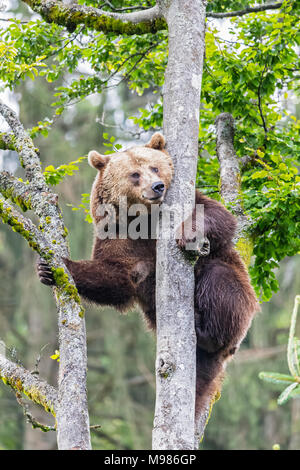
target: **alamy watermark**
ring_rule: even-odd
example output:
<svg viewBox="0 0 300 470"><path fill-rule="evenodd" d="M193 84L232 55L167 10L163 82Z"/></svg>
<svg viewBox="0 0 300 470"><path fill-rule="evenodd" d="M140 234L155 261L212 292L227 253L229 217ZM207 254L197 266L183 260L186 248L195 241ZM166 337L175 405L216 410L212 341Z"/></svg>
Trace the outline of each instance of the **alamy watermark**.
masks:
<svg viewBox="0 0 300 470"><path fill-rule="evenodd" d="M152 204L150 207L143 204L129 204L126 196L119 198L119 205L107 204L102 204L97 208L96 215L96 235L100 240L111 239L125 239L129 238L133 240L141 239L145 240L150 239L170 239L185 240L185 249L190 250L199 250L203 244L204 240L204 204L196 204L195 206L187 205L165 205Z"/></svg>

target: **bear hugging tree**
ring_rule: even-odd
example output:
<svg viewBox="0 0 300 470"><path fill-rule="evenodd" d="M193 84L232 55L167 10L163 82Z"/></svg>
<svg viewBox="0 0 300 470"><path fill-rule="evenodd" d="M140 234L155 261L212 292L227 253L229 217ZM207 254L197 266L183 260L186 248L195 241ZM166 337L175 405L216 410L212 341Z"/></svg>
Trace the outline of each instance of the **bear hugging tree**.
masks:
<svg viewBox="0 0 300 470"><path fill-rule="evenodd" d="M139 238L121 235L120 200L126 198L128 215L134 204L142 204L145 209L144 217L150 220L153 206L158 207L163 200L172 180L173 168L171 157L165 149L165 138L157 132L146 146L135 146L125 151L110 155L101 155L95 151L91 151L88 158L90 165L98 171L91 193L91 212L94 222L95 234L91 260L75 261L64 259L65 264L72 275L79 293L82 297L97 304L113 306L124 312L137 303L142 308L150 328L155 329L156 325L155 292L156 272L156 239L151 236L151 220L147 225L147 236ZM255 294L251 286L245 265L234 248L232 241L235 233L236 223L234 216L219 203L196 191L195 198L195 207L192 213L182 225L177 241L180 248L186 251L188 244L198 239L208 239L210 250L199 250L199 257L195 265L195 325L197 337L197 370L196 415L220 389L226 361L235 353L246 334L254 315L259 309ZM115 230L113 239L99 236L99 228L107 227L107 212L100 209L109 205L115 210ZM38 263L38 274L41 282L47 285L55 285L51 269L41 259ZM196 212L197 204L204 206L204 226L201 234ZM135 218L129 215L127 220L128 224Z"/></svg>

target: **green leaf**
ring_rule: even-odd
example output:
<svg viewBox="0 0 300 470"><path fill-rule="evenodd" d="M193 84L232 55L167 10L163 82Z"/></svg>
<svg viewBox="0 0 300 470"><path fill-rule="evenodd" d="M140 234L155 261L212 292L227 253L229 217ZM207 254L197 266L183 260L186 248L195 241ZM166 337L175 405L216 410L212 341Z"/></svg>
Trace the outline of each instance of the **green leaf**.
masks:
<svg viewBox="0 0 300 470"><path fill-rule="evenodd" d="M291 392L298 387L300 392L300 388L298 383L293 383L290 385L282 392L277 401L278 404L281 405L287 402L291 397Z"/></svg>
<svg viewBox="0 0 300 470"><path fill-rule="evenodd" d="M268 172L265 170L260 170L262 171L258 171L252 174L252 179L263 178L267 177L268 176Z"/></svg>
<svg viewBox="0 0 300 470"><path fill-rule="evenodd" d="M272 372L260 372L259 374L259 378L264 381L276 384L285 384L290 382L291 383L295 383L295 378L290 375L283 374Z"/></svg>

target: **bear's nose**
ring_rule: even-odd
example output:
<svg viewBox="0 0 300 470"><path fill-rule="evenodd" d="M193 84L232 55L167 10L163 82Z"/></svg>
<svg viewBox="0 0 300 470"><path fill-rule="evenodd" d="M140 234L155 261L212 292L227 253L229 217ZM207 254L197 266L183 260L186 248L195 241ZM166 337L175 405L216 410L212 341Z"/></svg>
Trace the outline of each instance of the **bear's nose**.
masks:
<svg viewBox="0 0 300 470"><path fill-rule="evenodd" d="M153 191L159 195L162 195L163 192L165 187L164 183L162 181L158 181L158 182L153 183L151 187Z"/></svg>

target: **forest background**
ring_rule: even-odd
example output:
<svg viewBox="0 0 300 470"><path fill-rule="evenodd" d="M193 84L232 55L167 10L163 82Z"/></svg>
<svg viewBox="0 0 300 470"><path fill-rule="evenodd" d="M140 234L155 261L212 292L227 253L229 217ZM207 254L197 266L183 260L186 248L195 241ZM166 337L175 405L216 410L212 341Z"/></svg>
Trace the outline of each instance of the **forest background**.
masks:
<svg viewBox="0 0 300 470"><path fill-rule="evenodd" d="M290 318L295 295L300 292L299 257L285 257L274 270L279 289L271 298L271 291L277 290L274 279L270 279L261 291L262 298L271 300L262 303L262 312L257 316L239 353L229 365L221 400L215 405L203 443L203 449L270 449L277 443L284 449L300 449L300 400L291 400L281 407L276 403L281 387L267 385L257 377L263 369L287 373L286 348ZM155 338L149 333L139 312L133 311L124 317L112 309L87 306L86 317L88 348L88 384L91 425L101 424L101 428L92 429L93 449L150 449L151 435L155 397L154 363L155 359ZM117 82L100 94L93 94L83 101L67 106L63 113L57 112L49 134L47 120L42 125L44 136L37 132L35 142L43 158L43 167L57 167L63 163L74 161L94 148L103 152L115 146L146 142L154 130L161 128L160 76L153 76L153 82L146 85L142 69L151 67L151 59L138 67L116 87ZM30 370L37 368L50 384L55 384L58 364L55 355L57 348L55 309L51 290L39 283L34 268L36 257L16 234L1 223L0 228L0 337L6 345L6 354L16 362L22 363ZM60 202L68 229L72 259L82 259L90 257L92 241L92 229L87 211L87 201L93 179L94 173L83 158L72 176L68 176L59 186ZM47 78L26 76L11 92L4 95L17 110L25 128L33 128L45 115L50 117L53 94L58 85L65 86L71 75L78 80L81 74L88 81L91 72L83 67L81 71L48 74ZM51 449L56 447L55 433L44 433L28 424L14 393L4 385L0 390L0 449ZM215 143L213 120L223 109L209 108L210 72L208 62L203 89L204 103L202 127L198 138L206 143L199 147L200 157L198 183L205 193L218 198L218 167L214 149ZM296 89L286 85L280 95L284 109L294 118L282 124L287 127L300 119L300 100ZM6 18L16 15L26 22L31 19L28 8L12 1L9 11L1 12L3 32ZM9 150L0 153L0 167L21 176L16 154ZM207 53L215 66L212 38L222 34L224 21L209 24L212 32L208 34ZM239 121L236 141L238 146L244 146L243 139L250 137L251 129L245 130L246 124ZM37 419L47 423L48 416L29 403L29 409ZM222 48L231 42L226 34L217 47ZM264 95L272 97L272 82ZM213 98L216 102L222 94L221 88ZM253 70L249 70L243 79L246 83ZM156 57L164 52L160 49Z"/></svg>

